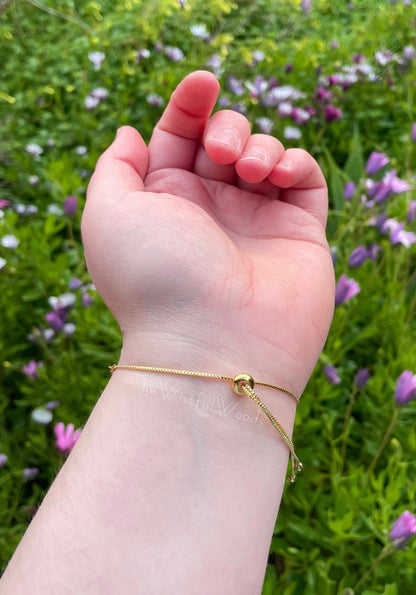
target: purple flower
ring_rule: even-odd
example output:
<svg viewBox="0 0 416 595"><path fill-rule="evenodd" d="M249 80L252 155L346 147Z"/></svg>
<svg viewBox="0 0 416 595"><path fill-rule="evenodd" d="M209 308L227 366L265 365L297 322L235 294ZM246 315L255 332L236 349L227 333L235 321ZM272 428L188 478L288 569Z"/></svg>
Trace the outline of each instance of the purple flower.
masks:
<svg viewBox="0 0 416 595"><path fill-rule="evenodd" d="M23 365L21 369L24 374L28 377L34 379L32 380L36 380L39 378L38 373L38 368L43 367L43 362L41 361L36 362L35 360L30 360L27 365Z"/></svg>
<svg viewBox="0 0 416 595"><path fill-rule="evenodd" d="M6 454L2 453L0 453L0 468L6 465L8 458Z"/></svg>
<svg viewBox="0 0 416 595"><path fill-rule="evenodd" d="M416 142L416 123L415 121L412 125L411 136L411 140L415 142Z"/></svg>
<svg viewBox="0 0 416 595"><path fill-rule="evenodd" d="M336 75L328 75L327 79L330 86L333 85L338 84L340 81L339 77Z"/></svg>
<svg viewBox="0 0 416 595"><path fill-rule="evenodd" d="M176 62L180 61L184 59L184 55L182 51L179 47L166 46L165 51L167 58L174 62Z"/></svg>
<svg viewBox="0 0 416 595"><path fill-rule="evenodd" d="M406 61L408 61L412 60L415 56L415 49L414 47L409 45L410 46L405 46L402 53L403 57Z"/></svg>
<svg viewBox="0 0 416 595"><path fill-rule="evenodd" d="M412 244L416 243L416 235L412 232L408 232L404 230L404 224L400 222L393 218L389 218L384 220L379 226L381 232L385 233L390 230L390 240L392 244L396 244L400 243L408 249Z"/></svg>
<svg viewBox="0 0 416 595"><path fill-rule="evenodd" d="M376 173L389 162L389 158L385 154L373 151L370 155L365 168L368 175L373 175Z"/></svg>
<svg viewBox="0 0 416 595"><path fill-rule="evenodd" d="M398 549L403 549L406 545L408 541L416 532L416 517L408 511L404 511L398 518L393 525L390 534L390 538L394 544Z"/></svg>
<svg viewBox="0 0 416 595"><path fill-rule="evenodd" d="M409 202L407 214L407 220L409 223L414 219L416 212L416 200L414 200Z"/></svg>
<svg viewBox="0 0 416 595"><path fill-rule="evenodd" d="M328 105L325 110L325 120L328 122L336 121L341 119L343 115L342 110L332 105Z"/></svg>
<svg viewBox="0 0 416 595"><path fill-rule="evenodd" d="M244 94L244 88L241 82L241 81L234 76L229 76L226 83L228 90L235 94L235 95L240 96Z"/></svg>
<svg viewBox="0 0 416 595"><path fill-rule="evenodd" d="M76 213L78 204L78 200L76 196L71 195L66 198L64 202L64 214L69 217L73 217Z"/></svg>
<svg viewBox="0 0 416 595"><path fill-rule="evenodd" d="M212 69L213 72L218 76L220 75L221 71L222 60L220 56L218 54L214 54L206 61L205 66L206 66Z"/></svg>
<svg viewBox="0 0 416 595"><path fill-rule="evenodd" d="M363 246L358 246L351 254L348 260L349 266L353 268L357 268L361 266L369 257L368 250Z"/></svg>
<svg viewBox="0 0 416 595"><path fill-rule="evenodd" d="M368 257L374 262L376 261L378 253L381 251L382 251L382 247L378 244L377 243L373 243L369 246L368 251Z"/></svg>
<svg viewBox="0 0 416 595"><path fill-rule="evenodd" d="M81 429L77 429L74 433L74 424L69 424L66 428L62 421L55 426L54 431L56 438L55 445L60 452L64 454L69 453L72 449L77 441L81 433Z"/></svg>
<svg viewBox="0 0 416 595"><path fill-rule="evenodd" d="M355 376L354 382L358 389L359 388L363 388L371 377L371 375L368 369L367 368L363 368L358 370Z"/></svg>
<svg viewBox="0 0 416 595"><path fill-rule="evenodd" d="M336 368L332 365L327 365L322 368L327 379L331 384L336 385L340 383L341 379L338 374Z"/></svg>
<svg viewBox="0 0 416 595"><path fill-rule="evenodd" d="M60 405L60 401L56 400L55 401L51 401L46 404L45 407L45 408L49 410L53 410L56 407Z"/></svg>
<svg viewBox="0 0 416 595"><path fill-rule="evenodd" d="M164 106L165 101L164 100L161 96L155 93L151 93L146 96L146 99L149 104L153 107L160 107Z"/></svg>
<svg viewBox="0 0 416 595"><path fill-rule="evenodd" d="M293 119L296 124L301 125L305 123L309 120L310 116L309 112L303 109L299 108L293 108L291 114L292 119Z"/></svg>
<svg viewBox="0 0 416 595"><path fill-rule="evenodd" d="M338 306L344 303L356 295L360 292L360 287L358 283L353 279L348 279L344 273L339 279L336 286L335 295L335 306Z"/></svg>
<svg viewBox="0 0 416 595"><path fill-rule="evenodd" d="M356 187L354 183L355 182L350 181L346 183L344 187L344 199L346 200L350 200L353 196L355 192Z"/></svg>
<svg viewBox="0 0 416 595"><path fill-rule="evenodd" d="M94 301L92 297L89 293L86 292L82 294L82 304L84 308L86 308L92 305L93 301Z"/></svg>
<svg viewBox="0 0 416 595"><path fill-rule="evenodd" d="M68 285L68 286L71 290L75 290L79 289L82 285L82 281L78 278L77 277L73 277L70 281Z"/></svg>
<svg viewBox="0 0 416 595"><path fill-rule="evenodd" d="M416 395L416 376L409 370L405 370L398 378L396 384L394 395L394 399L396 403L400 405L404 405L413 399Z"/></svg>
<svg viewBox="0 0 416 595"><path fill-rule="evenodd" d="M46 320L53 330L58 331L62 330L64 326L66 321L67 313L65 309L58 309L60 310L48 312L45 316L45 320Z"/></svg>
<svg viewBox="0 0 416 595"><path fill-rule="evenodd" d="M33 468L27 468L23 469L22 474L22 476L24 480L28 480L32 479L38 475L39 471L39 469L35 467Z"/></svg>
<svg viewBox="0 0 416 595"><path fill-rule="evenodd" d="M251 97L256 98L262 95L266 91L268 87L268 82L261 76L259 75L254 78L253 82L248 81L244 84L250 92Z"/></svg>

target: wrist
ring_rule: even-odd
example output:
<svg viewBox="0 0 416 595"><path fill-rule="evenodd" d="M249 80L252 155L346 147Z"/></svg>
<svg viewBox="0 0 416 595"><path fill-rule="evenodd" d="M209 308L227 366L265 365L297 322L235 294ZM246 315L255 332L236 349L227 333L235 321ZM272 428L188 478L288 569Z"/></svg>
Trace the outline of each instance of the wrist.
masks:
<svg viewBox="0 0 416 595"><path fill-rule="evenodd" d="M290 350L268 344L260 338L241 331L238 335L230 329L211 324L199 324L192 328L179 328L174 324L165 326L163 331L143 328L139 331L124 333L123 346L118 364L123 365L137 365L195 371L233 377L241 373L248 373L258 382L266 382L281 386L300 397L308 381L313 368L293 357Z"/></svg>

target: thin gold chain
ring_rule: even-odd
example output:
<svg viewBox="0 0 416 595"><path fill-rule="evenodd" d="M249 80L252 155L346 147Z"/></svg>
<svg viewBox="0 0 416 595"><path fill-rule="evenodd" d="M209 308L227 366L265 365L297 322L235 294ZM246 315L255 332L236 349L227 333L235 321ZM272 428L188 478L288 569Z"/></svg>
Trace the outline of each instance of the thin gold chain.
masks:
<svg viewBox="0 0 416 595"><path fill-rule="evenodd" d="M138 371L142 371L198 377L231 382L235 393L239 395L245 394L253 400L263 411L273 426L277 431L290 452L291 464L290 482L296 481L295 471L302 471L302 465L295 452L293 443L289 435L280 423L261 400L255 392L253 388L255 384L277 390L291 396L299 405L299 398L287 389L268 383L256 381L248 374L240 374L234 377L235 378L221 375L201 372L147 366L129 365L120 365L114 364L109 367L111 375L116 369Z"/></svg>
<svg viewBox="0 0 416 595"><path fill-rule="evenodd" d="M156 372L168 374L173 374L190 376L194 376L218 380L223 380L233 382L235 378L216 374L199 372L197 371L190 371L175 369L145 366L127 365L114 365L109 366L111 374L117 369ZM300 399L293 393L287 389L272 384L259 381L255 381L256 385L267 387L277 390L286 394L295 400L296 404L299 404Z"/></svg>

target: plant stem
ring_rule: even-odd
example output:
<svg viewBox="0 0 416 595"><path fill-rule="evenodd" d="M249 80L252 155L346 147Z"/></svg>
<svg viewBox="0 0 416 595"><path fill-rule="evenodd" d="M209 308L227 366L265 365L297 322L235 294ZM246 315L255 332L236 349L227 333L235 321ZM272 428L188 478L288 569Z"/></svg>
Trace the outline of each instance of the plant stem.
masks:
<svg viewBox="0 0 416 595"><path fill-rule="evenodd" d="M374 561L371 567L365 573L354 587L353 589L354 593L360 585L361 586L374 571L383 559L391 555L396 551L393 545L389 545L384 548L379 555Z"/></svg>
<svg viewBox="0 0 416 595"><path fill-rule="evenodd" d="M341 464L340 473L342 474L344 466L346 450L346 443L348 435L348 425L351 415L352 408L357 394L357 390L355 386L354 389L351 393L349 401L345 415L342 433L341 459Z"/></svg>
<svg viewBox="0 0 416 595"><path fill-rule="evenodd" d="M394 412L389 425L387 429L381 442L377 452L367 472L368 476L372 472L387 443L389 437L394 427L399 412L399 408L395 408Z"/></svg>
<svg viewBox="0 0 416 595"><path fill-rule="evenodd" d="M78 25L89 33L92 33L92 29L85 23L80 19L71 15L66 14L42 4L36 0L26 0L27 2L49 14L57 17L71 22Z"/></svg>

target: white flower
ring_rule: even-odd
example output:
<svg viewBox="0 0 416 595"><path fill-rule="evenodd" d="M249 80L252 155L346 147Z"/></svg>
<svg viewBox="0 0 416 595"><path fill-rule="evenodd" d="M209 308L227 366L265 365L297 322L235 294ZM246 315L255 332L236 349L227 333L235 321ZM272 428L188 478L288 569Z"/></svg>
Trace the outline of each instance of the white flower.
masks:
<svg viewBox="0 0 416 595"><path fill-rule="evenodd" d="M54 203L52 203L47 206L47 213L59 216L63 215L63 211L61 207L58 205Z"/></svg>
<svg viewBox="0 0 416 595"><path fill-rule="evenodd" d="M75 294L69 292L66 293L62 294L58 297L54 296L49 297L48 302L49 304L55 311L62 308L70 308L75 304L76 298Z"/></svg>
<svg viewBox="0 0 416 595"><path fill-rule="evenodd" d="M7 263L7 262L4 258L0 257L0 271Z"/></svg>
<svg viewBox="0 0 416 595"><path fill-rule="evenodd" d="M196 37L204 40L205 39L210 36L204 24L197 24L195 25L191 25L190 28L191 33Z"/></svg>
<svg viewBox="0 0 416 595"><path fill-rule="evenodd" d="M254 50L252 54L253 60L258 63L261 62L265 59L265 55L263 51L259 50Z"/></svg>
<svg viewBox="0 0 416 595"><path fill-rule="evenodd" d="M280 104L279 103L278 112L279 116L283 118L291 115L293 108L292 104L291 103L286 101Z"/></svg>
<svg viewBox="0 0 416 595"><path fill-rule="evenodd" d="M99 87L92 90L89 95L94 98L99 99L97 100L102 101L104 100L108 97L109 93L110 92L106 89L101 87Z"/></svg>
<svg viewBox="0 0 416 595"><path fill-rule="evenodd" d="M96 71L100 70L101 66L102 63L105 58L105 54L104 53L99 51L95 51L88 54L89 59L93 64Z"/></svg>
<svg viewBox="0 0 416 595"><path fill-rule="evenodd" d="M88 95L85 100L85 105L86 109L91 110L98 106L99 102L100 102L98 98L93 97L89 95Z"/></svg>
<svg viewBox="0 0 416 595"><path fill-rule="evenodd" d="M63 330L62 328L64 334L67 336L71 336L75 333L76 329L76 325L70 322L65 324L64 323Z"/></svg>
<svg viewBox="0 0 416 595"><path fill-rule="evenodd" d="M151 93L146 96L146 99L148 103L154 107L162 107L165 103L163 98L157 94L155 93Z"/></svg>
<svg viewBox="0 0 416 595"><path fill-rule="evenodd" d="M19 241L14 235L10 234L2 237L0 241L1 245L6 248L15 249L19 245Z"/></svg>
<svg viewBox="0 0 416 595"><path fill-rule="evenodd" d="M35 143L28 143L25 148L28 153L32 156L36 158L40 156L43 152L43 148L37 144Z"/></svg>
<svg viewBox="0 0 416 595"><path fill-rule="evenodd" d="M79 146L75 148L75 151L78 155L83 156L87 155L88 152L87 147L83 146Z"/></svg>
<svg viewBox="0 0 416 595"><path fill-rule="evenodd" d="M273 128L273 124L272 120L266 117L260 117L255 120L255 121L262 133L266 134L270 134Z"/></svg>
<svg viewBox="0 0 416 595"><path fill-rule="evenodd" d="M55 335L55 331L52 329L44 329L42 332L44 340L47 342L50 342L53 338Z"/></svg>
<svg viewBox="0 0 416 595"><path fill-rule="evenodd" d="M30 175L28 179L30 185L35 186L39 184L40 180L38 176L36 175Z"/></svg>
<svg viewBox="0 0 416 595"><path fill-rule="evenodd" d="M53 416L52 412L43 408L44 407L40 407L35 409L31 412L31 416L32 420L41 425L47 425L52 420Z"/></svg>
<svg viewBox="0 0 416 595"><path fill-rule="evenodd" d="M284 129L283 134L284 138L288 139L289 140L295 140L299 139L302 135L302 133L300 129L296 127L290 126L286 126Z"/></svg>

